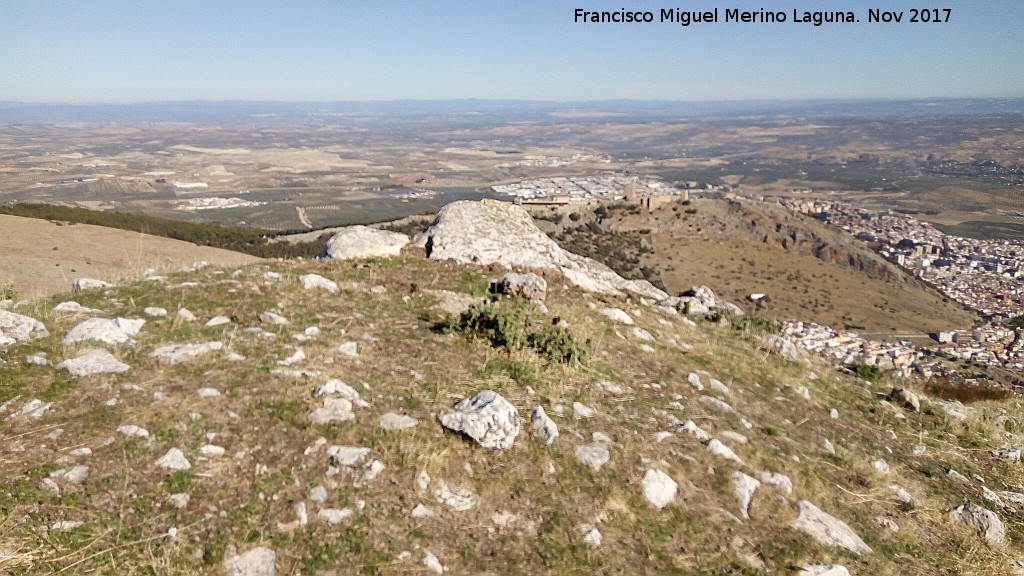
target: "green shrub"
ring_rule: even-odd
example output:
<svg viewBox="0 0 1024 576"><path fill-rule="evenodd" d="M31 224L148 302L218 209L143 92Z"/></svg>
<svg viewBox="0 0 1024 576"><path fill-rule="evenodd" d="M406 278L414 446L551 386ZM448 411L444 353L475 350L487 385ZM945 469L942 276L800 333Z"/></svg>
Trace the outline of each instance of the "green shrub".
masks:
<svg viewBox="0 0 1024 576"><path fill-rule="evenodd" d="M552 362L565 363L575 363L583 361L588 353L589 341L581 341L568 330L555 324L536 330L531 330L534 323L527 309L521 306L503 310L496 302L473 306L461 314L458 319L450 316L438 326L442 333L461 333L473 338L484 338L494 347L504 348L509 351L528 348L532 349Z"/></svg>
<svg viewBox="0 0 1024 576"><path fill-rule="evenodd" d="M878 382L883 378L885 374L883 370L877 366L862 364L857 364L852 367L855 373L861 378L870 382Z"/></svg>
<svg viewBox="0 0 1024 576"><path fill-rule="evenodd" d="M570 331L563 327L555 325L551 325L529 335L527 341L530 347L534 349L543 356L554 362L574 364L584 361L589 350L589 340L582 342L573 335Z"/></svg>

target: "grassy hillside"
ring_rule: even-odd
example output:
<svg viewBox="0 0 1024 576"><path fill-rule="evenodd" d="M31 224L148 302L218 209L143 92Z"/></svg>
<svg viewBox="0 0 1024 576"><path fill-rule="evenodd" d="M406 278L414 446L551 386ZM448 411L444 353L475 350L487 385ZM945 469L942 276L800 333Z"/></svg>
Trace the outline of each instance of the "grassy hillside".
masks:
<svg viewBox="0 0 1024 576"><path fill-rule="evenodd" d="M546 225L553 237L567 249L599 259L626 276L646 278L672 294L687 290L693 285L706 284L727 299L743 305L760 315L777 320L809 320L840 328L848 328L872 333L917 334L974 326L978 316L945 297L871 251L863 242L812 219L766 203L696 199L662 206L650 211L623 204L605 205L567 215L551 214ZM765 293L769 297L755 307L743 300L752 293Z"/></svg>
<svg viewBox="0 0 1024 576"><path fill-rule="evenodd" d="M854 575L1009 575L1024 543L1022 512L1000 509L982 499L982 489L1024 492L1021 467L989 452L1020 443L1024 414L1016 401L983 401L964 409L927 397L918 413L879 400L891 382L868 383L815 360L788 361L764 352L752 325L696 324L639 303L567 289L551 277L546 314L529 302L502 298L491 308L505 330L537 333L558 322L585 353L581 362L554 361L534 339L506 341L462 330L437 307L440 289L485 299L490 270L402 257L358 262L284 262L221 270L211 268L75 297L105 317L148 318L134 345L103 346L132 368L127 373L73 378L52 365L99 345L61 345L65 333L85 318L51 311L62 295L18 310L46 322L51 336L0 352L0 417L5 421L0 436L0 572L19 574L222 574L225 556L263 545L276 551L277 574L429 573L422 560L428 550L453 574L795 574L803 564L843 563ZM439 425L437 418L460 400L487 388L499 392L518 409L523 427L511 450L489 451ZM874 551L861 555L824 545L794 527L794 502L803 498L848 524ZM346 381L369 405L353 407L354 420L314 425L307 416L324 403L310 392L332 377ZM1007 547L988 547L973 530L951 522L946 510L967 500L997 510L1007 526ZM793 481L792 495L766 484L759 488L744 519L730 480L734 471L783 473ZM663 471L679 484L678 497L660 511L644 499L641 481L649 468ZM149 356L157 346L219 340L224 348L172 366ZM713 456L702 441L672 424L689 419L736 451L742 464ZM528 413L538 404L556 421L562 435L549 447L533 438ZM608 435L610 460L597 471L577 461L576 448L592 443L595 432ZM331 444L369 448L362 463L332 469L326 450ZM459 512L439 501L441 483L475 493L479 505ZM312 271L339 282L340 294L304 290L296 278ZM192 468L171 473L154 465L171 448L180 448ZM625 309L654 340L597 312L607 306ZM384 431L380 417L393 412L417 419L411 429ZM19 413L32 398L54 403L37 420ZM128 438L117 431L123 424L146 428L149 438ZM258 315L271 309L289 320L287 325L261 323ZM88 466L88 477L76 484L58 471ZM317 515L322 509L350 512L335 525ZM889 487L903 485L916 501L902 503ZM574 417L574 401L595 409L592 417ZM715 396L735 410L720 412L701 396ZM348 340L358 343L357 359L337 351ZM591 526L603 535L597 548L583 540ZM167 318L146 317L143 308L166 307ZM203 327L216 314L234 319L227 325ZM181 306L196 314L194 323L174 316ZM364 477L374 459L384 465L374 479ZM301 526L295 509L302 502L310 521ZM700 393L688 380L693 372L707 389ZM44 355L51 365L31 364L26 357ZM306 358L281 366L300 347ZM435 515L412 517L420 503ZM273 374L279 369L304 371L294 376ZM900 383L922 391L926 383Z"/></svg>

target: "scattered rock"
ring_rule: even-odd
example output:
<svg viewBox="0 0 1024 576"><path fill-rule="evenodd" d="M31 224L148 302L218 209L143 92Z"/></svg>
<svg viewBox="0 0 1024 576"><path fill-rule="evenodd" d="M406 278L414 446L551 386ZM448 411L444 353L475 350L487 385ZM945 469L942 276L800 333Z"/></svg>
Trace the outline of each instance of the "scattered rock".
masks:
<svg viewBox="0 0 1024 576"><path fill-rule="evenodd" d="M990 546L1003 546L1005 542L1005 527L996 513L970 502L967 502L948 511L953 520L967 525L976 531Z"/></svg>
<svg viewBox="0 0 1024 576"><path fill-rule="evenodd" d="M1020 462L1021 460L1022 451L1020 447L1014 448L1009 447L995 450L991 452L993 456L1011 462Z"/></svg>
<svg viewBox="0 0 1024 576"><path fill-rule="evenodd" d="M760 483L757 479L738 471L734 471L731 477L733 484L733 491L739 503L741 517L745 519L749 519L749 508L756 490L760 487Z"/></svg>
<svg viewBox="0 0 1024 576"><path fill-rule="evenodd" d="M435 496L438 500L456 511L464 511L477 506L480 502L479 497L467 489L460 487L455 487L449 486L445 481L439 481L438 486L435 491Z"/></svg>
<svg viewBox="0 0 1024 576"><path fill-rule="evenodd" d="M458 403L453 410L441 417L441 423L448 429L465 434L487 449L507 449L511 447L520 430L519 416L515 407L498 394L490 390L483 390L474 396Z"/></svg>
<svg viewBox="0 0 1024 576"><path fill-rule="evenodd" d="M724 413L736 413L733 407L720 399L709 396L700 396L698 400L700 403L716 411Z"/></svg>
<svg viewBox="0 0 1024 576"><path fill-rule="evenodd" d="M156 466L172 471L189 470L191 465L179 448L172 448L156 461Z"/></svg>
<svg viewBox="0 0 1024 576"><path fill-rule="evenodd" d="M326 523L332 525L337 525L354 515L354 510L347 508L343 509L323 508L318 511L317 516Z"/></svg>
<svg viewBox="0 0 1024 576"><path fill-rule="evenodd" d="M83 522L79 521L59 521L50 525L49 529L52 531L67 531L72 530L79 527L83 525Z"/></svg>
<svg viewBox="0 0 1024 576"><path fill-rule="evenodd" d="M348 400L357 406L364 407L371 406L367 402L361 399L359 392L342 381L338 379L331 379L314 389L313 396L318 398L327 395L336 394Z"/></svg>
<svg viewBox="0 0 1024 576"><path fill-rule="evenodd" d="M129 438L149 438L149 433L146 429L133 425L122 425L117 428L117 432Z"/></svg>
<svg viewBox="0 0 1024 576"><path fill-rule="evenodd" d="M427 569L436 574L444 574L444 568L436 556L430 550L425 550L422 563L427 567Z"/></svg>
<svg viewBox="0 0 1024 576"><path fill-rule="evenodd" d="M339 287L337 283L317 274L307 274L299 276L299 280L306 290L322 289L334 294L339 292Z"/></svg>
<svg viewBox="0 0 1024 576"><path fill-rule="evenodd" d="M772 352L787 360L795 360L799 358L799 352L793 342L786 338L776 335L766 335L763 341L768 345L768 349Z"/></svg>
<svg viewBox="0 0 1024 576"><path fill-rule="evenodd" d="M559 437L559 431L555 422L548 417L542 406L537 406L532 410L530 415L532 427L537 438L549 446Z"/></svg>
<svg viewBox="0 0 1024 576"><path fill-rule="evenodd" d="M149 316L154 317L165 317L169 314L166 309L161 307L144 307L144 313Z"/></svg>
<svg viewBox="0 0 1024 576"><path fill-rule="evenodd" d="M642 481L643 495L651 504L660 509L671 503L676 497L678 490L678 485L669 475L658 469L648 469L645 473Z"/></svg>
<svg viewBox="0 0 1024 576"><path fill-rule="evenodd" d="M589 524L585 524L580 528L584 543L590 548L599 548L602 542L602 535L598 529L594 526Z"/></svg>
<svg viewBox="0 0 1024 576"><path fill-rule="evenodd" d="M219 457L224 455L226 451L223 447L211 444L206 444L200 447L200 452L201 454L208 457Z"/></svg>
<svg viewBox="0 0 1024 576"><path fill-rule="evenodd" d="M23 405L19 412L16 413L15 416L21 416L30 419L39 419L47 410L53 406L53 402L45 402L39 399L33 399Z"/></svg>
<svg viewBox="0 0 1024 576"><path fill-rule="evenodd" d="M80 314L99 314L103 311L82 306L74 301L66 301L58 304L53 308L53 312L58 312Z"/></svg>
<svg viewBox="0 0 1024 576"><path fill-rule="evenodd" d="M380 427L385 430L402 430L411 428L416 426L417 420L409 416L390 412L383 415L380 419Z"/></svg>
<svg viewBox="0 0 1024 576"><path fill-rule="evenodd" d="M190 495L186 493L177 493L169 496L168 501L171 505L178 509L181 509L187 506L190 500Z"/></svg>
<svg viewBox="0 0 1024 576"><path fill-rule="evenodd" d="M269 548L261 546L253 549L240 556L230 552L225 562L226 576L275 576L276 553Z"/></svg>
<svg viewBox="0 0 1024 576"><path fill-rule="evenodd" d="M358 343L353 341L348 341L338 346L336 350L341 354L348 357L355 358L359 357Z"/></svg>
<svg viewBox="0 0 1024 576"><path fill-rule="evenodd" d="M729 430L724 430L719 433L722 437L733 442L740 444L747 444L749 441L747 437L737 432Z"/></svg>
<svg viewBox="0 0 1024 576"><path fill-rule="evenodd" d="M595 471L600 469L609 460L610 456L607 443L603 442L595 442L579 446L575 450L576 458L582 463L590 467Z"/></svg>
<svg viewBox="0 0 1024 576"><path fill-rule="evenodd" d="M494 292L508 296L517 297L534 300L544 300L546 296L547 284L546 280L542 277L533 273L507 273L496 282L494 283L493 288Z"/></svg>
<svg viewBox="0 0 1024 576"><path fill-rule="evenodd" d="M711 436L691 420L687 420L680 425L679 428L697 439L698 441L703 442L710 440Z"/></svg>
<svg viewBox="0 0 1024 576"><path fill-rule="evenodd" d="M598 310L598 313L610 319L615 322L630 325L634 325L634 320L624 311L618 308L603 308Z"/></svg>
<svg viewBox="0 0 1024 576"><path fill-rule="evenodd" d="M115 287L114 285L101 280L88 278L79 278L74 280L72 286L72 291L75 293L79 293L91 290Z"/></svg>
<svg viewBox="0 0 1024 576"><path fill-rule="evenodd" d="M322 425L337 421L345 421L354 419L354 415L352 412L352 403L348 400L344 398L326 398L323 403L323 406L312 411L309 415L310 421L314 424Z"/></svg>
<svg viewBox="0 0 1024 576"><path fill-rule="evenodd" d="M758 479L761 483L774 486L787 495L792 494L793 488L792 483L789 477L780 473L775 473L764 471L758 472Z"/></svg>
<svg viewBox="0 0 1024 576"><path fill-rule="evenodd" d="M844 548L857 553L871 553L872 549L847 525L840 520L822 511L806 500L801 500L794 503L799 515L793 525L793 527L810 535L822 544Z"/></svg>
<svg viewBox="0 0 1024 576"><path fill-rule="evenodd" d="M195 315L189 310L185 308L179 308L176 314L177 320L184 322L195 322L197 319Z"/></svg>
<svg viewBox="0 0 1024 576"><path fill-rule="evenodd" d="M319 258L348 259L398 256L402 248L409 243L409 237L401 233L371 228L364 226L353 226L343 228L328 240Z"/></svg>
<svg viewBox="0 0 1024 576"><path fill-rule="evenodd" d="M418 504L411 512L411 516L414 518L423 518L430 517L434 516L434 512L429 508L422 504Z"/></svg>
<svg viewBox="0 0 1024 576"><path fill-rule="evenodd" d="M0 309L0 349L18 343L22 343L42 338L48 337L49 333L45 326L37 320L30 317Z"/></svg>
<svg viewBox="0 0 1024 576"><path fill-rule="evenodd" d="M703 391L705 388L702 383L699 375L691 372L688 375L687 379L689 384L695 389L699 392Z"/></svg>
<svg viewBox="0 0 1024 576"><path fill-rule="evenodd" d="M716 439L711 439L707 445L707 451L716 456L742 464L742 460L727 446Z"/></svg>
<svg viewBox="0 0 1024 576"><path fill-rule="evenodd" d="M228 324L232 322L230 318L222 315L218 315L210 319L205 325L207 327L213 327L221 325Z"/></svg>
<svg viewBox="0 0 1024 576"><path fill-rule="evenodd" d="M290 322L286 318L272 311L265 311L259 314L260 321L266 324L277 325L286 325Z"/></svg>
<svg viewBox="0 0 1024 576"><path fill-rule="evenodd" d="M178 364L187 360L224 348L224 344L217 341L211 342L199 342L192 344L170 344L166 346L161 346L149 353L149 358L155 358L163 362L170 364Z"/></svg>
<svg viewBox="0 0 1024 576"><path fill-rule="evenodd" d="M51 363L49 361L43 353L26 356L25 362L30 365L47 366Z"/></svg>
<svg viewBox="0 0 1024 576"><path fill-rule="evenodd" d="M370 449L368 448L352 446L340 446L334 445L327 448L326 453L332 465L337 466L353 466L369 453Z"/></svg>
<svg viewBox="0 0 1024 576"><path fill-rule="evenodd" d="M903 407L913 412L920 412L920 400L917 394L908 390L900 388L893 388L886 398L889 402Z"/></svg>
<svg viewBox="0 0 1024 576"><path fill-rule="evenodd" d="M72 375L76 377L84 377L96 374L115 373L122 373L130 370L130 366L121 362L108 351L103 349L92 349L75 358L65 360L57 365L57 369L65 369Z"/></svg>
<svg viewBox="0 0 1024 576"><path fill-rule="evenodd" d="M890 472L890 467L888 463L883 459L877 459L872 461L872 467L877 471L883 474Z"/></svg>
<svg viewBox="0 0 1024 576"><path fill-rule="evenodd" d="M574 416L578 419L587 418L593 418L596 414L596 410L579 402L574 402L573 405Z"/></svg>
<svg viewBox="0 0 1024 576"><path fill-rule="evenodd" d="M79 465L71 468L62 478L69 484L75 484L75 485L83 483L89 477L89 469L87 466Z"/></svg>
<svg viewBox="0 0 1024 576"><path fill-rule="evenodd" d="M303 349L299 348L289 356L281 360L277 361L277 364L283 366L289 366L297 363L302 361L306 359L306 355Z"/></svg>
<svg viewBox="0 0 1024 576"><path fill-rule="evenodd" d="M197 393L200 398L210 398L217 397L221 396L221 392L218 389L209 387L198 388Z"/></svg>
<svg viewBox="0 0 1024 576"><path fill-rule="evenodd" d="M112 345L121 344L134 345L134 340L113 320L102 318L90 318L72 328L63 339L62 343L68 345L88 340L97 341Z"/></svg>

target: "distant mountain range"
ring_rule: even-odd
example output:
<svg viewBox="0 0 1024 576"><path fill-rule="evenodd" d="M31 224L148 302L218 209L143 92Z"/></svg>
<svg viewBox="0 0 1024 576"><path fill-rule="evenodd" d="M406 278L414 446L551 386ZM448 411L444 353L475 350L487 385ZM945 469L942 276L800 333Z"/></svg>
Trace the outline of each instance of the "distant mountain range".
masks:
<svg viewBox="0 0 1024 576"><path fill-rule="evenodd" d="M611 116L620 121L647 121L684 116L716 117L802 116L817 117L857 117L1008 114L1024 114L1024 98L988 98L984 99L848 100L749 100L725 101L608 100L571 102L473 99L306 102L250 101L194 101L103 104L35 103L0 101L0 124L83 121L157 121L230 122L259 120L269 122L277 118L294 119L304 117L388 116L419 117L473 114L509 120L536 121L571 118L576 122L605 121Z"/></svg>

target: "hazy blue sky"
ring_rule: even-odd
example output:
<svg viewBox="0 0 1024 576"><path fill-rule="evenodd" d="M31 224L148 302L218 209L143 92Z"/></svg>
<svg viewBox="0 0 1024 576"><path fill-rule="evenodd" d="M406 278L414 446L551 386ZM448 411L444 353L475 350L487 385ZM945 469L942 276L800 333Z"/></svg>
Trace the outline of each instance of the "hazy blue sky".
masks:
<svg viewBox="0 0 1024 576"><path fill-rule="evenodd" d="M215 0L109 1L0 0L0 100L68 102L132 102L158 100L347 100L467 98L569 100L622 98L693 100L787 98L1024 96L1024 0L942 1L867 0L829 1L765 0L760 2L681 0L675 2L580 0L489 1ZM721 21L727 8L786 12L786 24L634 24L574 24L574 8L590 10L650 10L658 17L660 9L718 10ZM853 10L861 23L813 25L792 22L794 10ZM911 7L950 7L950 22L909 24ZM868 8L906 12L900 24L868 24Z"/></svg>

